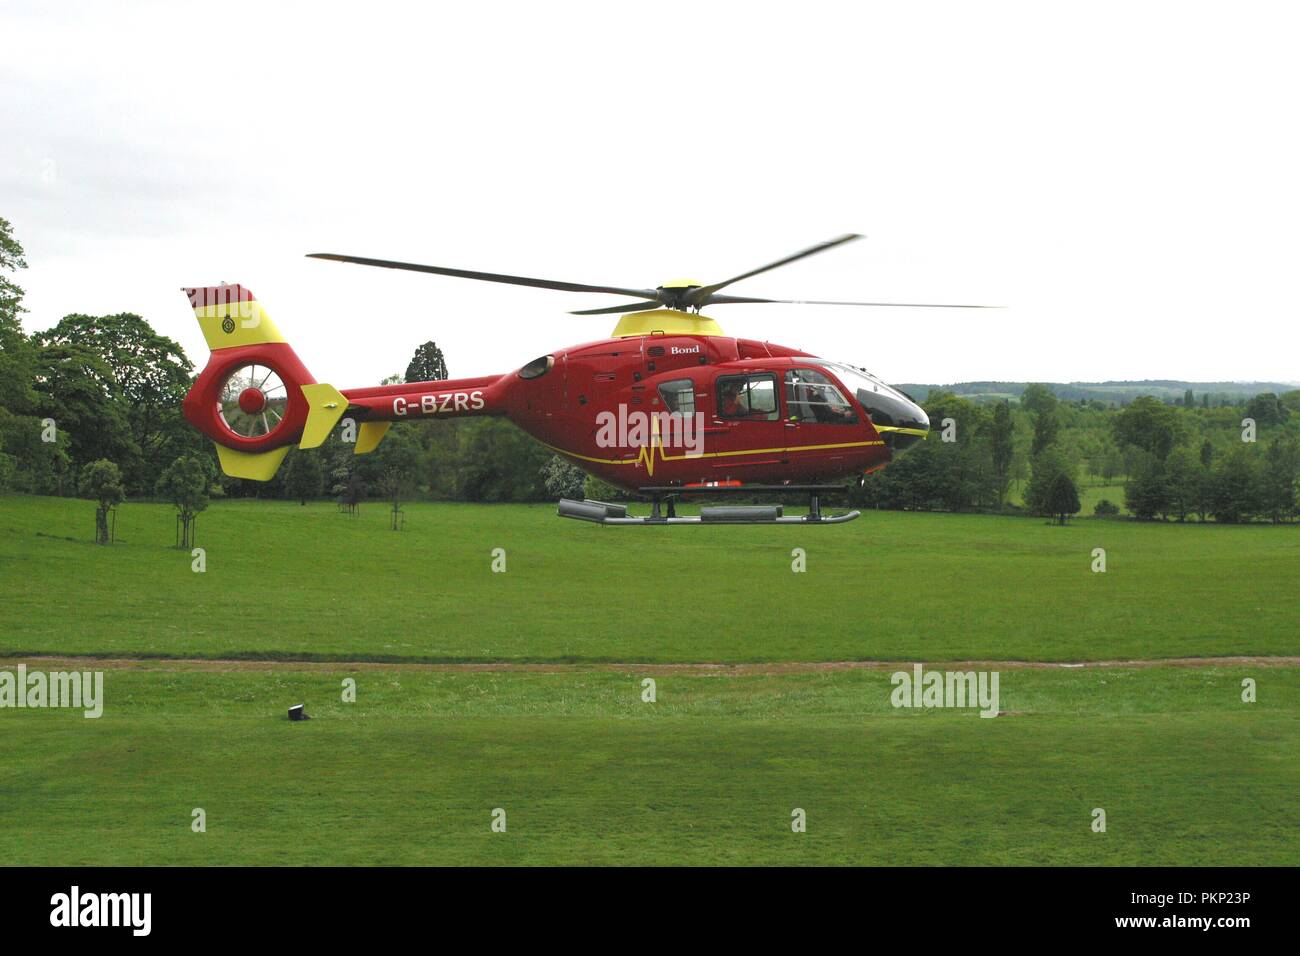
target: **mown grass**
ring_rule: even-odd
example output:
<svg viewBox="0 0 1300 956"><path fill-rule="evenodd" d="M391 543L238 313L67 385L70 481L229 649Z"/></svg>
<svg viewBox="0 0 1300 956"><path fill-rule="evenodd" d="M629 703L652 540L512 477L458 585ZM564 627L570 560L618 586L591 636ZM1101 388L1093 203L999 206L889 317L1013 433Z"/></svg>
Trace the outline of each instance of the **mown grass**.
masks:
<svg viewBox="0 0 1300 956"><path fill-rule="evenodd" d="M888 670L786 668L786 661L1022 659L1034 661L1298 654L1296 584L1300 529L1081 522L1063 529L1029 518L877 513L835 528L602 528L557 520L551 506L408 505L406 531L390 532L382 504L352 520L323 505L221 501L199 519L208 570L194 574L189 553L173 551L170 508L132 503L120 510L116 546L93 546L88 502L0 497L0 671L20 655L91 654L76 665L36 656L32 668L96 667L94 657L142 657L128 666L107 665L105 716L91 721L72 711L0 709L0 860L12 864L822 863L827 864L1295 864L1300 774L1300 667L1268 664L1001 670L1001 717L981 720L973 711L893 709ZM575 662L560 669L484 671L421 666L413 661ZM672 669L673 662L773 662L763 671ZM301 700L316 719L290 724L284 710ZM246 658L246 663L178 664L164 658ZM1258 703L1241 702L1244 677L1258 681ZM791 573L793 547L806 550L807 573ZM807 811L807 833L790 831L793 808ZM341 680L357 680L357 703L341 701ZM207 812L207 833L191 833L191 810ZM507 833L491 833L490 813L506 810ZM1095 547L1106 548L1107 573L1091 573ZM492 549L505 548L508 571L492 573ZM641 701L644 677L657 680L657 702ZM1107 811L1107 832L1090 829L1096 807ZM393 667L341 662L403 660Z"/></svg>
<svg viewBox="0 0 1300 956"><path fill-rule="evenodd" d="M1002 671L1001 706L1012 715L984 720L971 711L893 709L888 672L861 671L733 676L659 673L656 703L642 702L642 672L446 673L408 667L302 670L282 663L214 674L154 665L106 672L104 716L94 721L70 711L0 711L0 858L10 864L968 864L1295 864L1300 670L1291 666ZM285 707L304 700L314 721L287 722ZM1241 678L1258 680L1258 703L1241 702ZM356 703L341 702L341 681L357 680ZM506 810L506 833L489 830L494 808ZM807 833L790 830L795 807L807 812ZM205 810L207 833L191 832L193 809ZM1106 833L1091 830L1095 807L1106 810Z"/></svg>
<svg viewBox="0 0 1300 956"><path fill-rule="evenodd" d="M193 573L189 553L172 550L173 513L164 505L126 504L118 514L116 546L90 544L92 505L68 499L0 497L0 653L42 653L452 661L741 661L903 659L1080 660L1300 653L1296 583L1300 565L1300 527L1183 526L1085 520L1060 528L1032 518L870 512L849 525L817 528L604 528L555 518L553 506L406 505L406 531L391 532L383 504L368 504L354 520L325 504L221 502L199 517L198 543L206 549L207 572ZM806 550L807 573L791 573L791 550ZM1107 573L1092 573L1093 548L1106 549ZM507 573L490 570L496 547L506 551Z"/></svg>

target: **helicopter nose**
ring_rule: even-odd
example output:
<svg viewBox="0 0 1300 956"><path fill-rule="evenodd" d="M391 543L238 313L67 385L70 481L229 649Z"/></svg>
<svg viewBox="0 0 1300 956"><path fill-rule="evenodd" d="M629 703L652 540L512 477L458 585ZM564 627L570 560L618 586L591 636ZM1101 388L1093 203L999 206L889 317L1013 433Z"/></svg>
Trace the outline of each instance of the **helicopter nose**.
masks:
<svg viewBox="0 0 1300 956"><path fill-rule="evenodd" d="M930 425L928 415L917 403L900 391L883 385L872 391L858 390L858 397L887 446L897 452L927 437Z"/></svg>

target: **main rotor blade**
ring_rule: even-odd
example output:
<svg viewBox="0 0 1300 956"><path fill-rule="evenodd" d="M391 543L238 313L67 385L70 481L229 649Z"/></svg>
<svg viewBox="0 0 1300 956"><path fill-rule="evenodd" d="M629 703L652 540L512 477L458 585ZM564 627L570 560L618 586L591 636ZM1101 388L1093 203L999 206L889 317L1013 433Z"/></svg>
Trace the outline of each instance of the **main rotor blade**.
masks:
<svg viewBox="0 0 1300 956"><path fill-rule="evenodd" d="M765 303L806 305L811 304L849 306L930 308L998 309L1003 306L995 306L967 304L903 303L891 302L860 302L813 300L781 300L723 295L709 297L703 305L726 304L760 304Z"/></svg>
<svg viewBox="0 0 1300 956"><path fill-rule="evenodd" d="M702 304L709 301L712 294L722 288L736 282L785 265L798 260L827 250L851 241L861 238L860 234L846 234L834 239L826 241L769 264L718 283L712 284L693 291L691 295L691 304Z"/></svg>
<svg viewBox="0 0 1300 956"><path fill-rule="evenodd" d="M575 292L592 292L632 296L643 299L656 299L658 294L655 290L637 289L582 284L551 280L455 269L419 264L327 253L307 254L313 258L387 268L435 274L501 283Z"/></svg>
<svg viewBox="0 0 1300 956"><path fill-rule="evenodd" d="M609 307L574 311L568 313L574 315L594 315L637 312L657 309L662 307L660 303L656 301L654 302L617 305Z"/></svg>

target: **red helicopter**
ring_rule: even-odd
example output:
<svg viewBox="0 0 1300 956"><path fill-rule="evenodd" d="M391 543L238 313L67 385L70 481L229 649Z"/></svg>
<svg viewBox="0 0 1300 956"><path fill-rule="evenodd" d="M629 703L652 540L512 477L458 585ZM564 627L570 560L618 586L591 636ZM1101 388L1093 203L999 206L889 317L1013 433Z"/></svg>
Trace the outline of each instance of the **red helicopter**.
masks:
<svg viewBox="0 0 1300 956"><path fill-rule="evenodd" d="M626 505L561 499L559 515L606 524L832 524L854 519L859 513L822 514L820 498L885 465L895 453L928 434L928 416L911 398L858 367L819 358L787 346L728 336L699 309L718 304L796 302L722 294L731 284L861 237L850 233L712 285L684 279L645 289L581 284L324 253L315 258L550 289L631 296L635 303L577 311L576 315L622 314L610 338L554 351L505 374L343 390L315 381L248 289L237 284L185 289L213 354L182 405L187 420L215 442L223 471L235 477L269 481L291 447L317 448L344 417L356 423L356 454L374 451L393 421L481 415L502 415L542 443L602 480L652 499L650 516L630 516ZM786 495L807 494L808 514L786 516L781 505L704 506L698 515L677 515L675 501L693 495ZM970 305L816 301L803 304L938 308L984 308Z"/></svg>

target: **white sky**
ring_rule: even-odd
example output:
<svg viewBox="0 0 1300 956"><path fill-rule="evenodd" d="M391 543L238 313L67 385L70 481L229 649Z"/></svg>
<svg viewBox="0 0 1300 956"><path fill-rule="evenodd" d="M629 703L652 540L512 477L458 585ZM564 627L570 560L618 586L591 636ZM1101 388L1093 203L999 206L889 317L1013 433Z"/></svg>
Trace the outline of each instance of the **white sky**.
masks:
<svg viewBox="0 0 1300 956"><path fill-rule="evenodd" d="M607 336L615 318L565 315L619 300L306 260L304 252L327 251L593 283L649 287L683 275L714 282L848 230L869 238L728 289L749 296L1003 303L995 312L758 305L709 309L730 334L763 338L863 365L892 381L1128 379L1299 380L1300 161L1298 7L1282 3L456 3L6 3L0 9L0 208L27 249L28 328L47 328L68 312L138 311L202 365L207 353L180 286L241 282L253 288L317 379L352 388L402 370L416 345L432 337L445 349L453 376L506 371L552 349Z"/></svg>

